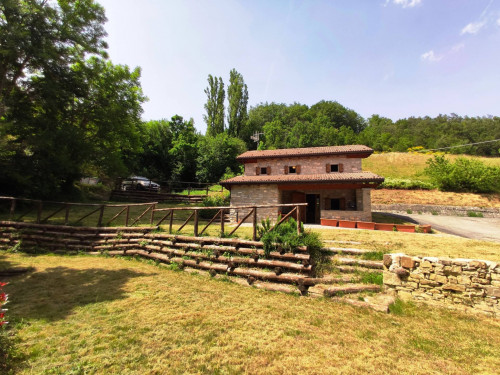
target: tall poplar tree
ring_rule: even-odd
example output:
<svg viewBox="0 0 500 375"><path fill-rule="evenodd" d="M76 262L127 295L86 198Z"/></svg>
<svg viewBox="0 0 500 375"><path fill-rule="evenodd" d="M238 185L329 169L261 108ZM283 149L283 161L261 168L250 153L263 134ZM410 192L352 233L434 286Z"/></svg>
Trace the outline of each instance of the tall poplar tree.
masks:
<svg viewBox="0 0 500 375"><path fill-rule="evenodd" d="M230 70L230 82L228 88L228 99L229 103L228 112L228 132L230 136L236 137L240 137L242 129L248 117L247 107L248 101L248 94L247 85L244 83L243 76L234 69Z"/></svg>
<svg viewBox="0 0 500 375"><path fill-rule="evenodd" d="M209 74L208 79L209 86L204 91L207 95L207 101L205 105L206 114L203 117L207 125L206 135L211 136L215 136L224 132L224 107L225 93L223 81L221 77L217 78Z"/></svg>

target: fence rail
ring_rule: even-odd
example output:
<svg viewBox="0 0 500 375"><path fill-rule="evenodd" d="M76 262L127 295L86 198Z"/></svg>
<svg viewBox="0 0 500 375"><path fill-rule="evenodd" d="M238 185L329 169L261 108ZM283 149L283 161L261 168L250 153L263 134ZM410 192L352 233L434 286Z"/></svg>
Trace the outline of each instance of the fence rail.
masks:
<svg viewBox="0 0 500 375"><path fill-rule="evenodd" d="M64 211L64 225L77 225L83 222L83 220L93 215L97 215L97 227L108 226L123 215L125 218L124 222L125 226L134 226L147 212L151 211L158 202L119 204L103 204L81 203L33 200L35 199L8 197L1 196L0 201L10 202L9 213L9 220L14 221L21 221L22 218L36 210L36 216L35 223L42 224L46 223L56 215ZM85 213L82 217L79 213L77 220L70 220L71 209L75 207L89 207L91 211ZM108 221L104 222L105 210L112 208L121 208L121 210L113 216ZM145 207L136 218L131 217L131 207ZM21 213L18 207L20 202L32 205L28 209ZM50 213L43 215L44 209L51 206ZM133 224L129 224L131 220ZM16 215L16 210L19 215Z"/></svg>
<svg viewBox="0 0 500 375"><path fill-rule="evenodd" d="M149 225L158 227L168 219L168 233L179 232L192 220L194 237L203 235L210 226L218 223L220 227L220 234L232 236L246 221L252 223L252 237L255 241L257 237L257 221L259 209L280 208L288 208L292 209L270 229L272 231L292 215L297 218L297 232L300 233L302 229L301 222L301 214L303 207L307 206L307 203L301 203L266 205L227 206L207 207L183 207L157 208L158 202L119 204L74 203L68 202L44 201L32 199L0 196L0 202L7 202L9 211L8 220L18 222L27 215L36 211L35 224L46 224L52 218L64 211L64 226L82 225L83 221L93 215L97 217L96 227L108 227L112 223L117 222L120 217L124 217L124 227L131 227L143 221L147 221ZM240 210L248 211L242 219L237 221L228 234L225 227L226 216L231 211L238 211ZM71 210L75 207L86 207L91 210L84 213L80 212L76 217L70 220ZM200 220L200 212L209 210L218 211L208 221ZM174 215L181 212L189 213L186 220L184 215L177 215L177 220L184 220L179 228L174 229ZM28 203L28 209L21 213L19 207L20 202ZM110 209L119 209L113 214L106 211ZM106 216L112 216L105 221ZM132 209L137 212L132 213Z"/></svg>

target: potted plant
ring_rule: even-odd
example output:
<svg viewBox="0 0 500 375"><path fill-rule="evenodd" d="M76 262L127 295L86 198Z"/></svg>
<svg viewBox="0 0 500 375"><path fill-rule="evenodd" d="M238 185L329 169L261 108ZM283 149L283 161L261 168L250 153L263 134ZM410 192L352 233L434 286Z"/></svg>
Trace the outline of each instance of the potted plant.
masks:
<svg viewBox="0 0 500 375"><path fill-rule="evenodd" d="M390 223L376 223L375 226L375 230L393 231L394 231L394 224Z"/></svg>
<svg viewBox="0 0 500 375"><path fill-rule="evenodd" d="M339 227L348 228L356 228L356 221L339 220Z"/></svg>
<svg viewBox="0 0 500 375"><path fill-rule="evenodd" d="M396 224L396 227L397 231L404 232L414 233L415 231L415 227L416 226L412 225Z"/></svg>
<svg viewBox="0 0 500 375"><path fill-rule="evenodd" d="M321 221L321 225L328 226L336 227L338 223L338 220L336 219L331 219L321 218L320 221Z"/></svg>
<svg viewBox="0 0 500 375"><path fill-rule="evenodd" d="M375 224L374 222L370 222L358 221L357 224L357 228L359 229L374 230L375 228Z"/></svg>

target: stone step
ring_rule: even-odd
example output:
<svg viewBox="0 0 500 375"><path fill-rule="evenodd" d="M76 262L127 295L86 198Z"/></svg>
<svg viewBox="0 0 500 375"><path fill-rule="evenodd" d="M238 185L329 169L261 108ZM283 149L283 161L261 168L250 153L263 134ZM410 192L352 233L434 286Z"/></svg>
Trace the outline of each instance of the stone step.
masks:
<svg viewBox="0 0 500 375"><path fill-rule="evenodd" d="M363 267L352 266L346 265L338 265L334 267L340 272L343 273L358 273L367 272L367 268ZM372 272L382 273L382 269L369 269L371 273Z"/></svg>
<svg viewBox="0 0 500 375"><path fill-rule="evenodd" d="M360 249L354 248L346 248L330 247L326 247L321 250L331 253L335 254L339 254L361 255L368 253L373 252L373 250Z"/></svg>
<svg viewBox="0 0 500 375"><path fill-rule="evenodd" d="M332 297L331 300L342 303L346 303L354 306L372 309L376 311L387 313L389 312L389 307L395 300L394 296L382 293L379 293L373 296L366 296L362 297L362 300L357 300L347 297Z"/></svg>
<svg viewBox="0 0 500 375"><path fill-rule="evenodd" d="M347 274L339 275L330 275L322 277L315 278L311 278L308 280L310 280L316 284L335 284L350 283L357 282L361 278L359 274L357 273L345 273Z"/></svg>
<svg viewBox="0 0 500 375"><path fill-rule="evenodd" d="M347 283L349 284L338 286L333 286L326 284L318 284L309 288L307 292L308 296L315 297L325 297L341 296L345 294L349 294L365 292L380 292L382 287L378 285L368 284L363 284Z"/></svg>
<svg viewBox="0 0 500 375"><path fill-rule="evenodd" d="M378 285L368 284L347 284L349 285L330 287L326 288L323 292L325 296L330 297L347 294L351 294L363 292L380 292L382 288Z"/></svg>
<svg viewBox="0 0 500 375"><path fill-rule="evenodd" d="M381 261L366 260L348 257L338 257L336 256L331 258L333 262L338 264L339 265L344 265L355 266L373 269L383 269L383 262Z"/></svg>
<svg viewBox="0 0 500 375"><path fill-rule="evenodd" d="M323 240L323 242L328 243L333 243L346 244L350 244L357 245L361 244L361 242L355 241L349 241L331 240Z"/></svg>

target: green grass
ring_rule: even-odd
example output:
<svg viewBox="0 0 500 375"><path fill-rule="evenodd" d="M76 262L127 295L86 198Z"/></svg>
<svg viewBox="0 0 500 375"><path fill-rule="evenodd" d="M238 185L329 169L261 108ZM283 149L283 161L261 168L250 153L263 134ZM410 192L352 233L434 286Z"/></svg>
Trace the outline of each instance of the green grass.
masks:
<svg viewBox="0 0 500 375"><path fill-rule="evenodd" d="M433 157L433 155L414 153L404 153L392 152L390 153L384 153L374 154L369 157L362 160L362 166L363 170L367 170L385 177L396 179L401 179L418 180L426 182L430 182L430 178L423 172L427 165L426 163L428 159ZM446 157L453 160L460 156L472 159L476 159L481 161L490 166L500 166L500 158L478 157L463 155L447 155Z"/></svg>
<svg viewBox="0 0 500 375"><path fill-rule="evenodd" d="M500 367L500 328L497 320L466 315L435 308L397 302L391 308L393 314L384 314L323 299L313 299L263 291L199 275L177 272L141 261L87 256L32 256L0 253L0 262L35 267L35 272L11 278L7 292L11 295L9 333L15 335L19 357L25 359L12 372L18 374L66 374L93 373L119 374L236 373L271 374L292 373L399 374L458 373L462 374L493 373Z"/></svg>

